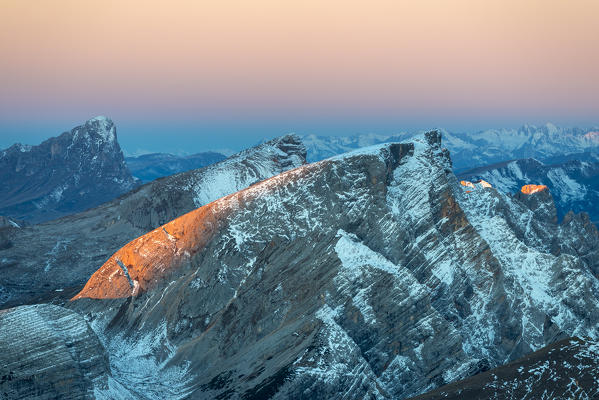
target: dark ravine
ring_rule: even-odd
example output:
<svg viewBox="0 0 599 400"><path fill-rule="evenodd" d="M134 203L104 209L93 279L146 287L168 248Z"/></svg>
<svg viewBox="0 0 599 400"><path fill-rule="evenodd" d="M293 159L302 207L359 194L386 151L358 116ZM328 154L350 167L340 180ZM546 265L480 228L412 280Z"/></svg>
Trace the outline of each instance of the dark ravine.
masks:
<svg viewBox="0 0 599 400"><path fill-rule="evenodd" d="M82 286L93 272L121 247L131 240L200 206L305 162L305 150L296 137L290 134L242 152L214 165L160 179L133 190L117 199L87 211L42 224L20 228L9 224L0 230L0 308L72 297Z"/></svg>
<svg viewBox="0 0 599 400"><path fill-rule="evenodd" d="M56 137L47 140L37 146L28 146L17 144L0 152L0 215L36 223L46 221L89 209L115 198L139 185L139 181L133 178L126 165L123 154L117 140L115 124L109 119L104 117L96 117L77 127Z"/></svg>
<svg viewBox="0 0 599 400"><path fill-rule="evenodd" d="M599 339L599 289L596 227L583 215L574 215L558 224L552 197L546 190L515 196L478 185L466 190L453 175L448 151L441 147L441 133L433 131L409 142L380 145L294 168L198 208L130 242L106 261L65 308L84 317L105 350L110 370L94 380L93 394L96 398L297 399L365 398L400 399L412 397L514 361L545 346L576 335ZM10 311L27 325L25 306ZM82 360L92 357L80 350Z"/></svg>

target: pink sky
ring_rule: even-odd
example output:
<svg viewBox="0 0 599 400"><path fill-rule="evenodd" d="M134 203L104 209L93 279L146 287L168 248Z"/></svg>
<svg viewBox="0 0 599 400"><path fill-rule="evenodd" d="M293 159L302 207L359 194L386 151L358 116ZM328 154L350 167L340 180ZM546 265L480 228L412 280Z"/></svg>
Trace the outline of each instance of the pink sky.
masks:
<svg viewBox="0 0 599 400"><path fill-rule="evenodd" d="M234 120L340 120L383 121L399 117L413 125L474 120L492 123L507 121L511 124L542 120L599 122L599 0L507 0L281 1L92 1L44 1L2 0L0 7L0 123L17 125L51 118L75 122L101 113L131 121L148 118L158 121Z"/></svg>

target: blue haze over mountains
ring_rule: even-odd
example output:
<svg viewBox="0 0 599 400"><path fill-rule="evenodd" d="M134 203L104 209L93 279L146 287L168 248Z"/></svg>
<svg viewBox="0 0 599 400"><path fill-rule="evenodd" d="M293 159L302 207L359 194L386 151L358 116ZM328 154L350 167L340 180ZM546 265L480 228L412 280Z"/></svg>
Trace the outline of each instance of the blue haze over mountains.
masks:
<svg viewBox="0 0 599 400"><path fill-rule="evenodd" d="M116 128L110 119L99 117L60 136L60 144L51 138L39 146L14 145L0 153L0 161L3 167L3 191L7 198L0 201L0 215L37 222L54 218L95 206L139 185L163 177L206 166L225 159L225 155L215 151L207 151L185 156L163 153L156 153L124 157L116 139ZM547 184L555 198L559 216L563 217L569 210L588 212L594 222L599 221L597 172L599 168L599 128L562 128L549 123L542 126L525 125L518 129L494 129L470 133L458 133L443 131L443 144L450 150L454 173L469 179L485 179L505 192L516 192L524 184ZM307 162L314 162L358 148L388 142L401 142L413 137L415 133L401 133L392 135L365 134L345 136L300 135L307 150ZM23 177L36 177L34 164L45 157L52 161L52 179L37 188ZM59 146L81 149L81 154L88 153L90 160L105 160L88 174L76 172L76 168L85 168L85 156L66 152L57 159ZM108 121L107 134L95 140L95 133L85 136L90 143L86 143L73 132L89 130L93 121ZM79 182L84 185L86 175L106 182L96 197L91 185L75 194ZM74 175L76 180L69 184L57 180L60 173ZM57 204L54 211L44 209L53 203ZM65 185L73 192L70 198ZM101 148L96 143L108 143ZM24 167L27 175L20 176ZM78 143L71 147L69 140ZM60 172L62 166L66 171Z"/></svg>

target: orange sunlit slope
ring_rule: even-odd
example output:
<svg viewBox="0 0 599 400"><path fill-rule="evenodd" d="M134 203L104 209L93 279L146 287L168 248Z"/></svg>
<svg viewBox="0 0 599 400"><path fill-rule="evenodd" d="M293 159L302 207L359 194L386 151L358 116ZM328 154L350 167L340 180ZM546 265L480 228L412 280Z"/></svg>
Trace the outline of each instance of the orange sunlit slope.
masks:
<svg viewBox="0 0 599 400"><path fill-rule="evenodd" d="M521 189L521 192L525 194L530 194L528 195L535 193L548 189L549 188L545 185L537 185L532 184L528 185L524 185Z"/></svg>
<svg viewBox="0 0 599 400"><path fill-rule="evenodd" d="M175 270L197 253L203 250L209 242L227 221L229 216L236 210L258 197L267 195L291 180L295 181L308 173L320 167L323 163L306 165L265 180L244 190L222 198L197 209L174 220L132 241L118 251L99 269L93 274L84 287L72 300L83 298L103 299L108 298L121 298L135 296L157 285L168 274Z"/></svg>

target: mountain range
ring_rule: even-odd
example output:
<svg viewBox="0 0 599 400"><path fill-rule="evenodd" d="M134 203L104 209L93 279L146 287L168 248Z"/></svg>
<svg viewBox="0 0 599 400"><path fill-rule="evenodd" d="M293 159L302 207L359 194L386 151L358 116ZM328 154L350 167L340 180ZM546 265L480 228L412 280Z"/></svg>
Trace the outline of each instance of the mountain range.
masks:
<svg viewBox="0 0 599 400"><path fill-rule="evenodd" d="M124 158L116 137L116 128L110 118L96 117L58 137L52 138L37 146L16 144L0 153L1 178L0 215L32 223L39 223L75 213L111 200L139 185L163 177L209 165L224 159L224 154L209 151L187 156L159 153ZM490 130L473 133L456 133L443 131L445 145L452 153L454 171L463 173L474 168L520 158L533 157L546 164L564 163L572 160L595 163L599 160L599 129L561 128L547 124L540 127L526 125L516 130ZM313 162L369 145L410 140L414 133L401 133L394 135L379 135L373 134L337 137L329 136L304 135L300 138L307 148L307 161ZM558 211L562 216L569 208L558 194ZM569 207L576 211L584 210L586 204L574 203ZM585 173L580 171L574 179L578 184L587 185L576 180Z"/></svg>
<svg viewBox="0 0 599 400"><path fill-rule="evenodd" d="M297 137L290 134L241 152L209 167L190 171L159 179L142 186L114 200L92 209L45 223L24 227L8 222L0 231L0 309L13 305L47 301L54 297L70 297L72 290L78 290L92 272L113 253L129 241L173 219L224 196L237 191L259 181L305 163L305 149Z"/></svg>
<svg viewBox="0 0 599 400"><path fill-rule="evenodd" d="M94 210L48 224L19 228L10 225L2 230L9 243L0 253L0 259L11 259L0 271L31 271L12 275L5 301L40 303L33 293L21 294L31 285L43 286L42 281L60 290L89 278L84 286L71 291L73 297L45 295L56 304L25 305L0 312L0 369L0 392L9 398L44 393L49 397L142 398L386 398L403 399L446 387L474 375L482 392L491 385L497 398L508 398L515 373L522 379L512 385L538 384L536 366L554 363L556 351L590 366L579 374L586 393L597 393L598 383L587 378L599 332L599 233L586 214L568 213L560 222L550 189L539 185L511 195L481 182L463 186L454 174L450 152L441 145L441 131L430 131L416 138L364 148L310 164L304 164L305 146L293 135L248 151L242 157L194 172L195 178L157 180L133 193L163 185L157 194L182 199L180 203L155 196L126 197ZM44 250L24 252L28 244L44 240L59 229L87 238L129 229L120 242L84 264L73 261L99 245L83 240L57 249L61 252L45 274L23 260ZM485 372L507 364L510 369L496 376ZM132 225L148 232L134 239ZM260 165L251 154L267 161Z"/></svg>
<svg viewBox="0 0 599 400"><path fill-rule="evenodd" d="M145 183L155 180L155 179L187 171L204 167L223 160L227 157L220 153L209 151L186 156L182 156L166 153L154 153L137 156L130 156L125 158L126 163L133 176Z"/></svg>
<svg viewBox="0 0 599 400"><path fill-rule="evenodd" d="M561 162L573 159L579 159L585 161L599 158L599 128L564 128L548 123L542 126L525 125L517 129L492 129L476 132L459 133L442 130L444 138L444 145L451 151L454 171L459 172L477 167L515 159L534 158L542 161L553 162ZM399 142L408 140L415 135L411 133L399 133L392 135L365 134L350 136L326 136L306 135L302 137L307 149L309 162L317 161L361 147L388 142Z"/></svg>

